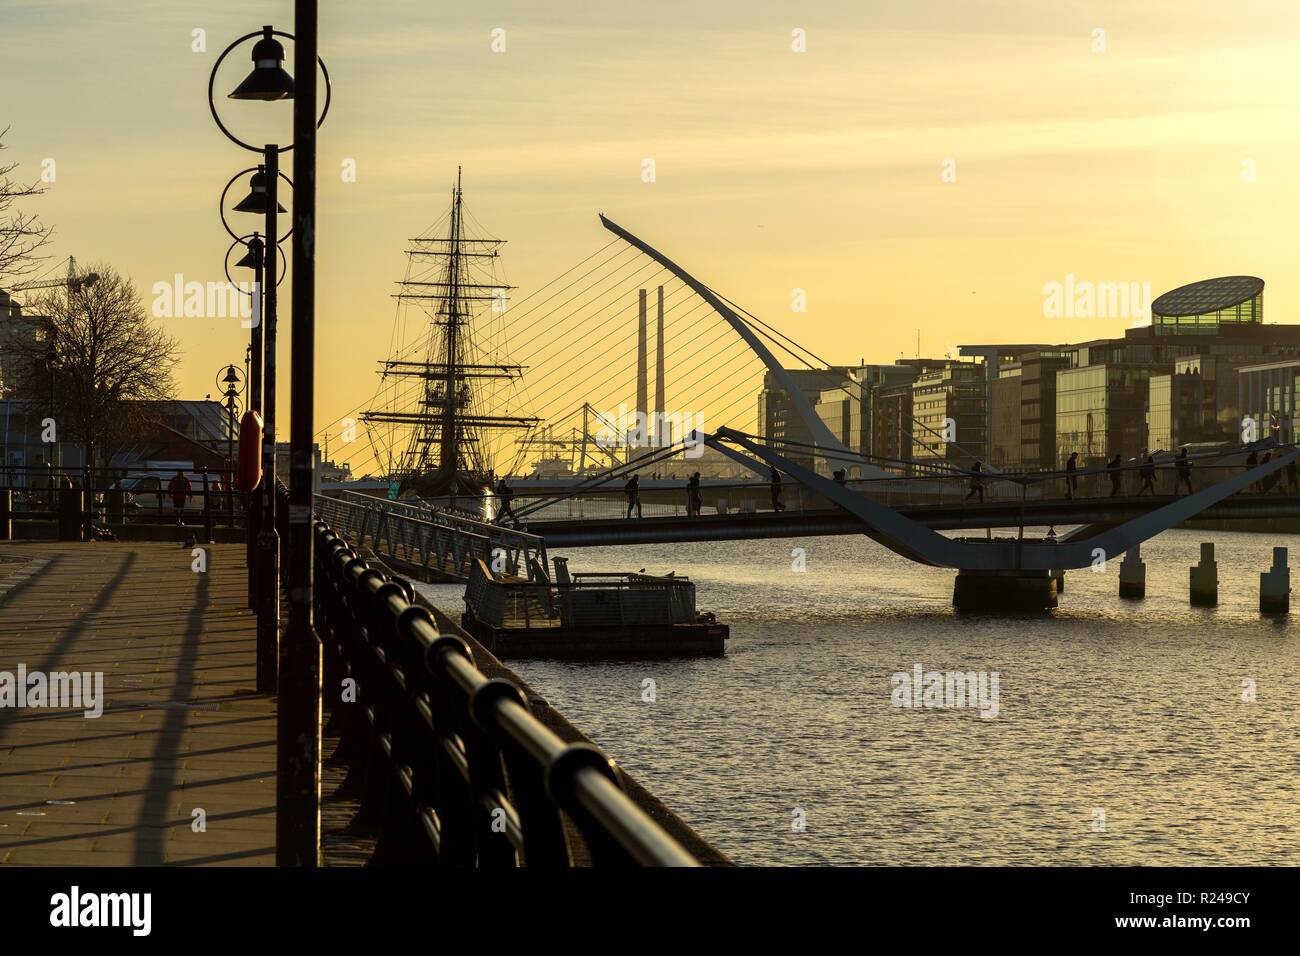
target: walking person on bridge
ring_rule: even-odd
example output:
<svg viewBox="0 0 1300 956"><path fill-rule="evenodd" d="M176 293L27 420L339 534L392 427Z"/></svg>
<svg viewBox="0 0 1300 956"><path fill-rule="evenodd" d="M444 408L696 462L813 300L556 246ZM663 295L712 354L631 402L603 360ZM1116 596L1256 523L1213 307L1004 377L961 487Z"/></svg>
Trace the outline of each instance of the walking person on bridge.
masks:
<svg viewBox="0 0 1300 956"><path fill-rule="evenodd" d="M1137 494L1140 496L1144 491L1149 490L1153 497L1156 493L1155 484L1155 465L1153 456L1149 452L1140 467L1141 485Z"/></svg>
<svg viewBox="0 0 1300 956"><path fill-rule="evenodd" d="M779 473L775 466L770 466L770 487L772 508L774 512L780 512L786 510L785 505L780 501L781 491L781 478Z"/></svg>
<svg viewBox="0 0 1300 956"><path fill-rule="evenodd" d="M1106 469L1109 475L1111 483L1111 491L1109 497L1115 497L1120 493L1122 482L1122 460L1121 456L1118 452L1111 461L1107 464Z"/></svg>
<svg viewBox="0 0 1300 956"><path fill-rule="evenodd" d="M182 470L178 469L177 474L170 479L168 486L168 493L172 501L177 525L183 525L182 513L186 503L192 498L192 485Z"/></svg>
<svg viewBox="0 0 1300 956"><path fill-rule="evenodd" d="M1066 500L1072 500L1078 487L1077 467L1078 451L1073 451L1069 457L1065 466L1066 476Z"/></svg>
<svg viewBox="0 0 1300 956"><path fill-rule="evenodd" d="M639 476L635 473L625 485L625 492L628 502L628 508L626 517L629 521L632 517L633 508L635 507L638 519L642 519L642 509L639 494Z"/></svg>
<svg viewBox="0 0 1300 956"><path fill-rule="evenodd" d="M1260 479L1256 486L1262 494L1271 491L1276 482L1279 477L1276 472ZM1266 464L1271 461L1272 455L1271 451L1265 453L1260 462L1261 465Z"/></svg>
<svg viewBox="0 0 1300 956"><path fill-rule="evenodd" d="M496 518L496 523L501 524L508 517L513 524L517 526L519 522L517 515L513 512L511 503L515 493L509 486L504 474L499 481L495 489L498 500L498 512Z"/></svg>
<svg viewBox="0 0 1300 956"><path fill-rule="evenodd" d="M985 502L984 495L982 472L982 462L977 459L972 466L971 473L969 490L965 500L977 495L981 504Z"/></svg>
<svg viewBox="0 0 1300 956"><path fill-rule="evenodd" d="M696 518L701 516L702 508L702 497L700 483L700 474L697 470L688 481L688 511L690 517Z"/></svg>
<svg viewBox="0 0 1300 956"><path fill-rule="evenodd" d="M1174 495L1178 494L1183 484L1186 484L1188 495L1194 492L1191 479L1191 466L1186 447L1183 447L1175 459L1175 484Z"/></svg>

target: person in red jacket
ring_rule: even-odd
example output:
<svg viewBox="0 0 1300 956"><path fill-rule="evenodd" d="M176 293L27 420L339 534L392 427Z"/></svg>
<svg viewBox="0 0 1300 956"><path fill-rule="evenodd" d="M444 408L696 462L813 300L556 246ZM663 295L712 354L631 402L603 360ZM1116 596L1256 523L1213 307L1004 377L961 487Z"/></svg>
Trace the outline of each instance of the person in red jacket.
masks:
<svg viewBox="0 0 1300 956"><path fill-rule="evenodd" d="M192 497L192 485L182 470L178 470L176 475L172 477L168 485L168 492L174 506L177 525L183 525L182 514L185 505Z"/></svg>

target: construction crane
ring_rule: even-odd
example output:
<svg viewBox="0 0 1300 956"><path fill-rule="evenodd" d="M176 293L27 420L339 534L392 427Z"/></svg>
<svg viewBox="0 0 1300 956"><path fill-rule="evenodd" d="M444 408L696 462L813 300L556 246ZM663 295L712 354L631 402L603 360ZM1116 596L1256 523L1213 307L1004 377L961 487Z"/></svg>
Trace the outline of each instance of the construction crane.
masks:
<svg viewBox="0 0 1300 956"><path fill-rule="evenodd" d="M38 289L61 287L66 287L72 292L76 292L95 283L99 277L97 273L91 272L79 275L77 274L75 257L69 256L67 273L65 278L57 279L37 280L16 284L8 291L12 292L27 291Z"/></svg>

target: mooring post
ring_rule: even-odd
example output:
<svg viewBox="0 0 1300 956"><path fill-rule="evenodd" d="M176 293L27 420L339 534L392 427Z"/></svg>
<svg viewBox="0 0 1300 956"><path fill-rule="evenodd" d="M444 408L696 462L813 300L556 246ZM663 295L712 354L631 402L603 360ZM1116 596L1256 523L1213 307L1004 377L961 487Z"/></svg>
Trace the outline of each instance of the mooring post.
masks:
<svg viewBox="0 0 1300 956"><path fill-rule="evenodd" d="M1214 544L1207 542L1200 545L1200 562L1190 568L1190 603L1195 606L1216 606L1218 594L1217 564L1214 553Z"/></svg>
<svg viewBox="0 0 1300 956"><path fill-rule="evenodd" d="M1261 613L1273 613L1284 614L1289 612L1289 596L1290 590L1288 560L1288 547L1274 547L1273 552L1273 564L1271 569L1260 574L1260 587L1259 606Z"/></svg>
<svg viewBox="0 0 1300 956"><path fill-rule="evenodd" d="M1141 560L1140 544L1126 551L1120 566L1119 585L1119 597L1124 598L1145 598L1145 563Z"/></svg>

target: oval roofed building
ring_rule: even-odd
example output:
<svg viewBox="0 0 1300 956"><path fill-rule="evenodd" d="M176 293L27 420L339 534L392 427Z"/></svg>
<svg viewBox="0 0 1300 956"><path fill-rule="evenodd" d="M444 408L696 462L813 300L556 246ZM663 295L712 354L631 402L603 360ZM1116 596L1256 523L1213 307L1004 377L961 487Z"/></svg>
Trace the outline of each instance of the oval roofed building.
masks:
<svg viewBox="0 0 1300 956"><path fill-rule="evenodd" d="M1253 276L1226 276L1191 283L1162 294L1151 304L1152 321L1156 334L1216 334L1222 325L1261 324L1264 280Z"/></svg>

